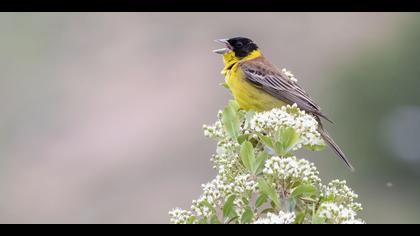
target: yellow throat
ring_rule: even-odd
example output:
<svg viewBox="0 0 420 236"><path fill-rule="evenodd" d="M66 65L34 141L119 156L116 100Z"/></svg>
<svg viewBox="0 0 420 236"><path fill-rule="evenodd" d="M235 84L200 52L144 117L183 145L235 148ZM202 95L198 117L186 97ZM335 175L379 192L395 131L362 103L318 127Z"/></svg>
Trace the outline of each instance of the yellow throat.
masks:
<svg viewBox="0 0 420 236"><path fill-rule="evenodd" d="M241 58L236 57L233 51L228 52L223 55L223 59L225 66L221 72L225 76L225 80L233 96L238 103L242 109L249 110L251 109L259 112L264 111L270 110L276 107L280 107L286 104L280 100L257 88L253 85L246 81L243 71L238 70L238 63L241 62L254 59L263 55L258 48L245 57Z"/></svg>
<svg viewBox="0 0 420 236"><path fill-rule="evenodd" d="M236 57L234 52L233 51L229 51L228 53L223 54L223 59L225 66L221 73L226 76L229 71L233 69L233 67L236 67L236 64L241 61L244 61L253 59L263 55L262 54L261 51L258 49L250 53L248 56L241 58Z"/></svg>

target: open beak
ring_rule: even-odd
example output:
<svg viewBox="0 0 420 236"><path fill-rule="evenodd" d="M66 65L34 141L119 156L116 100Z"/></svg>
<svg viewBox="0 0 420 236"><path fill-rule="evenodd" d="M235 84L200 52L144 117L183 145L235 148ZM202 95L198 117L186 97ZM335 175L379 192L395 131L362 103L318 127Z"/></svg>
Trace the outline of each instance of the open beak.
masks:
<svg viewBox="0 0 420 236"><path fill-rule="evenodd" d="M227 39L218 39L214 41L222 44L226 47L224 48L213 50L214 53L223 54L228 53L231 49L231 47Z"/></svg>

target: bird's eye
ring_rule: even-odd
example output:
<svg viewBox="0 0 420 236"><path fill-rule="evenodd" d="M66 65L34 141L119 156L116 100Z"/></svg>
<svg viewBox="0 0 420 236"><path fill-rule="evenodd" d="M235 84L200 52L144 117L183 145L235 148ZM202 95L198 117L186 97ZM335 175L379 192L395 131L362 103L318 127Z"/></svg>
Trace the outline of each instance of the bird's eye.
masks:
<svg viewBox="0 0 420 236"><path fill-rule="evenodd" d="M243 46L243 43L242 42L238 42L234 45L238 48L239 48Z"/></svg>

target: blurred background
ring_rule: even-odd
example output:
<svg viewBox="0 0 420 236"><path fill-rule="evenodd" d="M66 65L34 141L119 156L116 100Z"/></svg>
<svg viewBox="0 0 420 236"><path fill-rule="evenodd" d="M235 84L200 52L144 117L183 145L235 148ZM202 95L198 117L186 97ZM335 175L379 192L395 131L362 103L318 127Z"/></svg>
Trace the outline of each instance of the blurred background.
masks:
<svg viewBox="0 0 420 236"><path fill-rule="evenodd" d="M218 110L223 108L231 97L227 90L219 85L223 80L221 57L210 51L221 47L212 40L240 35L254 39L273 64L290 69L336 124L327 126L331 134L342 147L357 169L353 174L330 150L314 153L305 150L298 155L316 162L324 182L337 178L346 179L365 208L361 215L368 223L420 223L420 15L415 13L0 13L0 223L169 223L168 211L175 207L188 208L201 192L200 185L212 179L215 174L209 160L216 144L202 135L202 125L214 123Z"/></svg>

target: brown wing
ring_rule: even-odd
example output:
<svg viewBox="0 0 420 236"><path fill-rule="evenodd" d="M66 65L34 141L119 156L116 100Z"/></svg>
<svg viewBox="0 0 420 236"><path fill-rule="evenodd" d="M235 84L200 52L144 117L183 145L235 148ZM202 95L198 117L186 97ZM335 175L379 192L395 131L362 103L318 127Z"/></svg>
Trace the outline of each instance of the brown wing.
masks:
<svg viewBox="0 0 420 236"><path fill-rule="evenodd" d="M242 62L238 65L244 73L247 80L257 87L263 90L273 96L289 104L296 103L299 108L304 110L309 113L319 116L331 122L333 122L321 112L320 108L304 90L295 82L291 80L283 73L271 64L263 57L260 57L255 59Z"/></svg>

